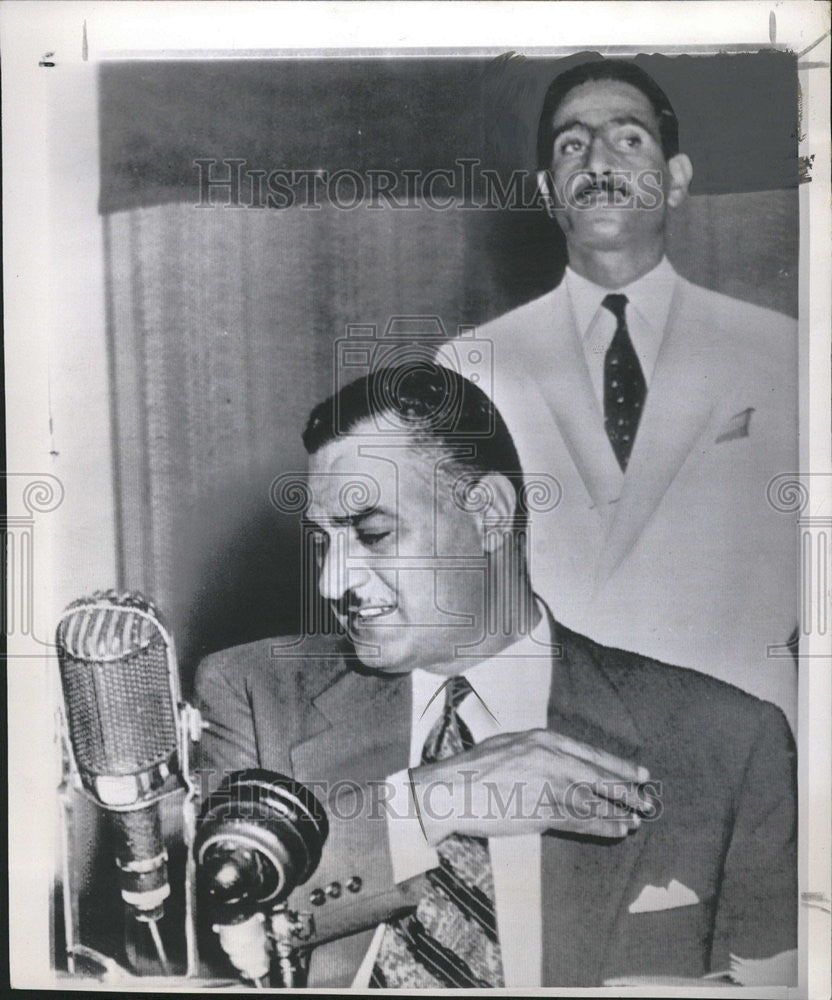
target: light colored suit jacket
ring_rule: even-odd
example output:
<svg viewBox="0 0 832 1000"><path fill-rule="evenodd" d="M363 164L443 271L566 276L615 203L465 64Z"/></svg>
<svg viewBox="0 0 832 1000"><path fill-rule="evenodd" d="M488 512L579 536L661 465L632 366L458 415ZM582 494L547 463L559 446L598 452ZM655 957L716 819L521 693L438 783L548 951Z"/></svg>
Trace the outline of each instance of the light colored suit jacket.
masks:
<svg viewBox="0 0 832 1000"><path fill-rule="evenodd" d="M546 986L599 986L604 979L629 974L698 975L727 968L729 952L745 958L763 958L796 947L796 872L794 744L780 711L712 678L608 648L557 625L554 635L548 727L644 765L660 786L661 814L620 841L545 834L542 839L543 956L540 982ZM313 913L320 924L377 897L396 898L385 809L375 807L370 783L408 766L412 690L409 675L387 677L362 674L336 641L312 637L295 644L269 639L215 654L199 665L195 700L209 726L200 745L203 787L214 788L228 771L258 765L311 784L328 809L331 830L318 870L290 899L291 907ZM372 929L321 946L312 953L309 986L349 986L369 945ZM360 893L344 892L317 908L310 905L310 892L336 881L343 887L356 876L362 881ZM205 949L216 947L206 927Z"/></svg>
<svg viewBox="0 0 832 1000"><path fill-rule="evenodd" d="M477 336L492 354L492 395L514 438L528 484L543 476L556 479L556 506L532 511L530 565L534 586L564 624L600 642L716 675L779 705L795 724L795 661L784 648L797 624L797 532L794 518L772 508L766 490L775 474L797 472L797 324L787 317L696 286L679 277L630 463L623 481L603 425L603 414L593 390L565 285L479 328ZM530 485L532 505L541 500Z"/></svg>

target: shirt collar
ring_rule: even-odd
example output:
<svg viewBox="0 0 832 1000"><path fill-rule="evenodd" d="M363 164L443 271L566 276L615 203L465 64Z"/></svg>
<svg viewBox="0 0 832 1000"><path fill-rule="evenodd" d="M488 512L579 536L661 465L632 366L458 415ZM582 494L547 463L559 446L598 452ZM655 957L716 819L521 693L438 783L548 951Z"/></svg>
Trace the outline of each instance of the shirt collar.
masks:
<svg viewBox="0 0 832 1000"><path fill-rule="evenodd" d="M627 295L629 304L638 311L646 323L661 337L666 327L677 276L667 257L663 256L660 262L649 272L630 284L614 291ZM579 274L567 266L565 273L565 281L578 331L581 339L587 336L603 300L611 290L598 285Z"/></svg>
<svg viewBox="0 0 832 1000"><path fill-rule="evenodd" d="M535 725L544 725L552 665L552 636L547 608L538 600L542 618L530 633L491 658L473 664L462 672L478 697L468 696L458 710L466 720L485 722L486 712L502 731L529 728L528 720L533 719ZM413 673L413 709L417 718L446 677L417 668ZM441 695L435 699L441 709L445 699Z"/></svg>

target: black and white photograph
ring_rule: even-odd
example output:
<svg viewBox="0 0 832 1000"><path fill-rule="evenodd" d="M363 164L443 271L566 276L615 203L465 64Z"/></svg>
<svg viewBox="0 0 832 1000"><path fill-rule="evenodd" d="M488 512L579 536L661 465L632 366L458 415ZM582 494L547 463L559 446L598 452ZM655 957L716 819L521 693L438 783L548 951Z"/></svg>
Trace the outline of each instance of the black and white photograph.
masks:
<svg viewBox="0 0 832 1000"><path fill-rule="evenodd" d="M828 997L830 988L830 549L830 304L829 9L824 4L371 2L350 3L8 3L0 13L2 51L7 462L4 538L9 735L10 985L55 990L516 992Z"/></svg>

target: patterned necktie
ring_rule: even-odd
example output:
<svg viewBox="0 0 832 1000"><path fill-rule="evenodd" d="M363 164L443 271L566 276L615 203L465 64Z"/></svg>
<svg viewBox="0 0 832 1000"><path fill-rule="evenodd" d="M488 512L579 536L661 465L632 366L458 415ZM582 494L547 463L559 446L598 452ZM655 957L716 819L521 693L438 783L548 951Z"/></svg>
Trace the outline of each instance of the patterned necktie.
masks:
<svg viewBox="0 0 832 1000"><path fill-rule="evenodd" d="M373 988L403 989L430 989L454 987L495 987L504 985L499 943L497 939L493 882L487 840L453 834L436 846L441 866L428 873L428 887L415 912L388 924L383 936L369 986ZM421 762L428 763L454 755L473 746L472 734L456 710L471 688L465 677L454 677L446 685L444 711L426 738Z"/></svg>
<svg viewBox="0 0 832 1000"><path fill-rule="evenodd" d="M625 314L625 310L628 300L624 294L608 294L601 303L616 317L617 323L614 336L605 356L604 371L604 407L605 429L622 470L626 470L636 435L647 389L641 366L629 334Z"/></svg>

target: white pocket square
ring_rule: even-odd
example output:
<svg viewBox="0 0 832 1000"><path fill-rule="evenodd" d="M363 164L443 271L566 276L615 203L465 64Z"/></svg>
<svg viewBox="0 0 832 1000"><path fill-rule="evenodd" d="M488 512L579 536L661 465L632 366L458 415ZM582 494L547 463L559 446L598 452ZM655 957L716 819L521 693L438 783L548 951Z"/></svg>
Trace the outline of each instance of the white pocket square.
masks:
<svg viewBox="0 0 832 1000"><path fill-rule="evenodd" d="M639 913L659 911L697 904L700 900L695 892L673 878L666 887L646 885L636 899L628 907L628 913Z"/></svg>

